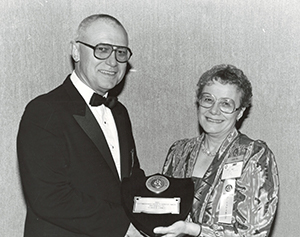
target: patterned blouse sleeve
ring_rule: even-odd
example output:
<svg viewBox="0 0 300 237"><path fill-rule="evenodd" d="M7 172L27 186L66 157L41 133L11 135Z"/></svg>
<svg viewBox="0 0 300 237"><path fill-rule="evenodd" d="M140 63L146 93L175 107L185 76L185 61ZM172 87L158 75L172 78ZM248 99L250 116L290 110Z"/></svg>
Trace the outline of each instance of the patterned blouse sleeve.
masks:
<svg viewBox="0 0 300 237"><path fill-rule="evenodd" d="M169 149L168 152L167 156L164 162L162 173L167 176L172 177L173 175L174 168L176 165L176 153L178 158L178 153L181 149L183 142L183 140L179 140L175 142L174 142Z"/></svg>

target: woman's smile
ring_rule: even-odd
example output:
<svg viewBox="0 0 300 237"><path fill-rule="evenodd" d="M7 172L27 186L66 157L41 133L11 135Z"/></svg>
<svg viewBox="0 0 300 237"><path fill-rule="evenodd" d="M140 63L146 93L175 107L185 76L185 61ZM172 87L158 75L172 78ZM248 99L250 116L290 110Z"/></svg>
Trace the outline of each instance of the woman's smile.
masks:
<svg viewBox="0 0 300 237"><path fill-rule="evenodd" d="M225 120L218 119L214 119L207 117L206 118L208 122L210 122L214 123L218 123L218 124L223 122Z"/></svg>

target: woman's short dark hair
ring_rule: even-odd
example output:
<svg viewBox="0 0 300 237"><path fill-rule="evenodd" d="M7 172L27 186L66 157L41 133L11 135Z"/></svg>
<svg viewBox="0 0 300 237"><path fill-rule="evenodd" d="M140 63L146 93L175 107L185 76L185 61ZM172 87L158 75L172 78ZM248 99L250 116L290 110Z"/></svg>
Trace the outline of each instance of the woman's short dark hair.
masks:
<svg viewBox="0 0 300 237"><path fill-rule="evenodd" d="M239 92L240 90L242 94L241 99L241 107L246 107L250 106L251 102L252 94L252 87L250 82L246 76L244 75L243 71L232 65L226 64L223 64L215 66L214 67L202 74L197 84L198 87L196 93L197 98L198 100L203 90L204 86L212 84L214 80L219 82L223 84L229 84L236 85Z"/></svg>

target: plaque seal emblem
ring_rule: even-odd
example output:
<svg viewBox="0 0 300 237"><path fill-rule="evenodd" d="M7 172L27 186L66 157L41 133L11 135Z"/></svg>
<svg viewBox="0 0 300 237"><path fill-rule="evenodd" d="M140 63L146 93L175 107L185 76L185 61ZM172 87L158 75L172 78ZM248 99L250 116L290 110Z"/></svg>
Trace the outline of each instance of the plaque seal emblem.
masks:
<svg viewBox="0 0 300 237"><path fill-rule="evenodd" d="M149 177L146 181L146 187L152 192L158 194L163 192L168 189L168 188L170 184L169 180L165 177L161 175L156 175Z"/></svg>

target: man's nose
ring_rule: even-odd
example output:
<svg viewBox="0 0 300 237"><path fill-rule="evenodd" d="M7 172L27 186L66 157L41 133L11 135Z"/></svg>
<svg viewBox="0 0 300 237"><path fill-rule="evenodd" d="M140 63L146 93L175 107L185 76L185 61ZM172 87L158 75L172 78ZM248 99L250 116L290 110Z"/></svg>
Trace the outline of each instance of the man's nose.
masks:
<svg viewBox="0 0 300 237"><path fill-rule="evenodd" d="M113 66L113 67L117 65L118 63L116 59L116 52L114 51L112 51L111 55L106 59L106 63L111 66Z"/></svg>

